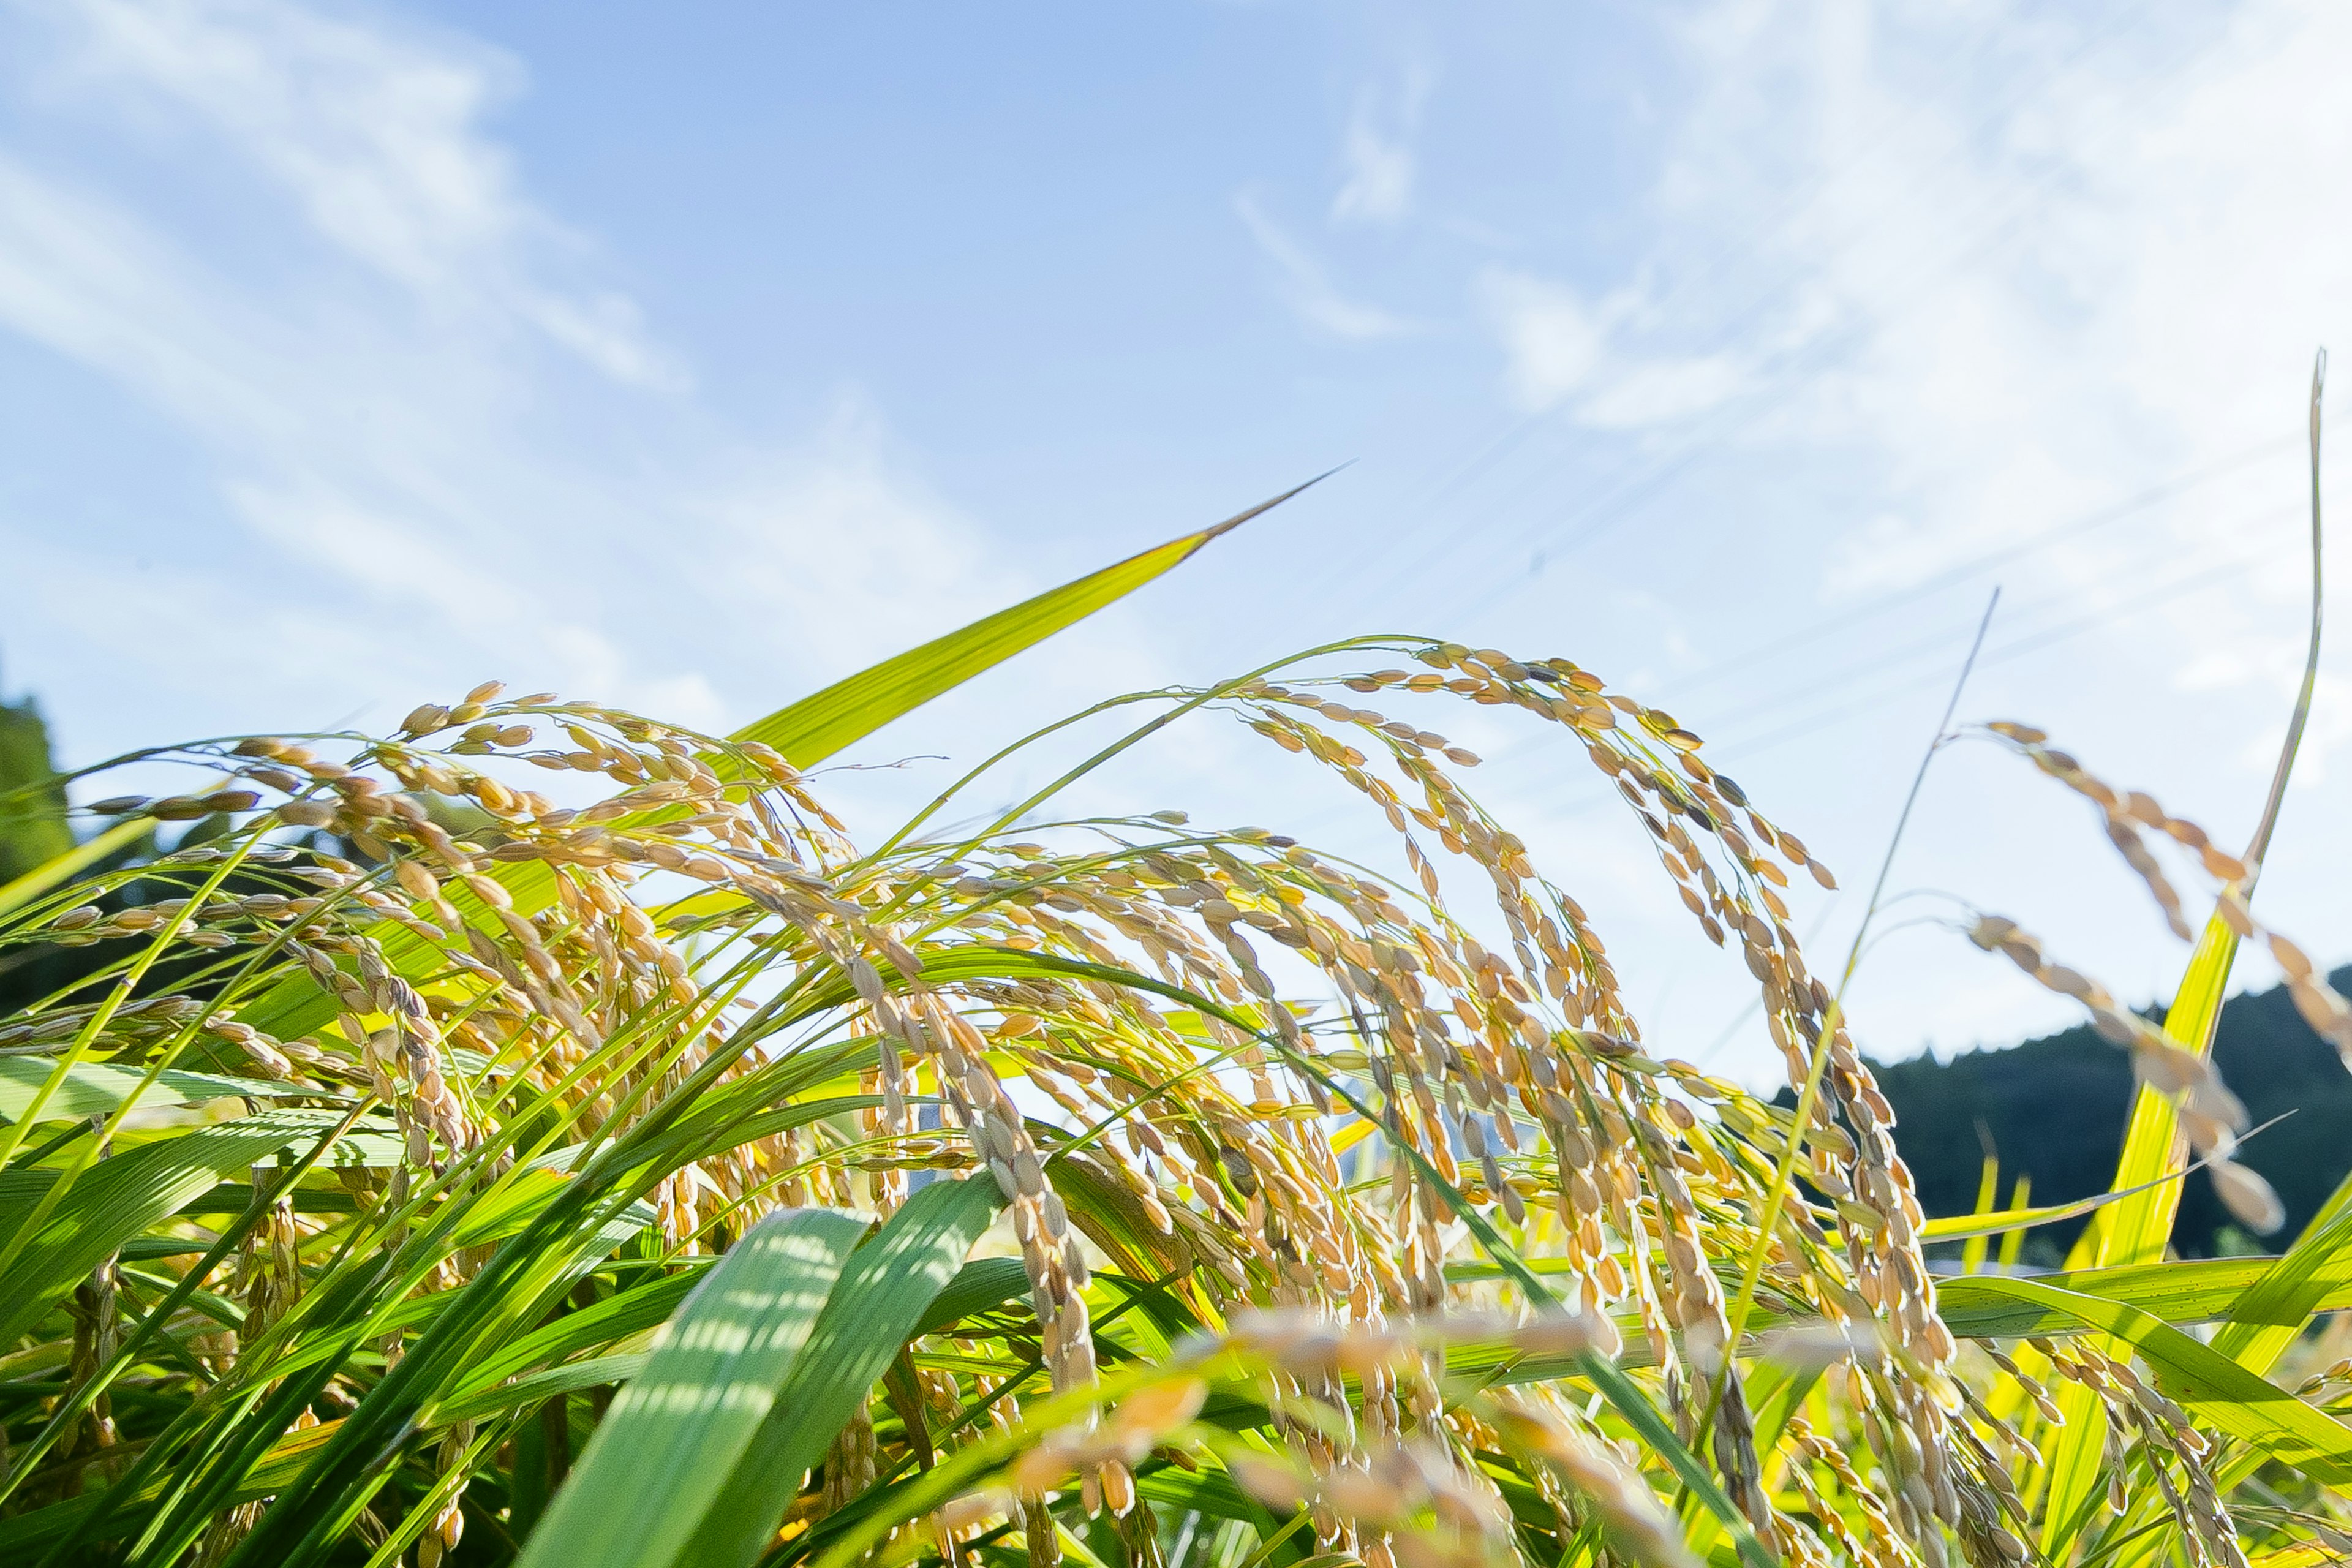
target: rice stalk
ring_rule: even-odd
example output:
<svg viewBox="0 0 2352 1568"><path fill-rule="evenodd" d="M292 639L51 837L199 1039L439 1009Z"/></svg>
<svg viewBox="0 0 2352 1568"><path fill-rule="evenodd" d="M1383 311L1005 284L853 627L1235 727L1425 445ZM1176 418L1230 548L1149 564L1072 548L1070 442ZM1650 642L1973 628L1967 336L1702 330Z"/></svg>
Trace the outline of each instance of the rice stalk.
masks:
<svg viewBox="0 0 2352 1568"><path fill-rule="evenodd" d="M940 1180L992 1183L1000 1226L837 1425L790 1436L818 1458L806 1479L755 1500L778 1521L744 1562L1120 1562L1175 1568L1210 1533L1222 1567L1323 1559L1398 1568L1516 1562L2010 1566L2051 1532L2046 1456L2071 1390L2104 1414L2096 1519L2061 1521L2086 1554L2116 1550L2143 1499L2161 1499L2165 1543L2201 1566L2330 1540L2342 1521L2331 1450L2257 1488L2231 1468L2244 1440L2204 1426L2113 1338L1963 1344L1944 1317L1885 1097L1790 928L1793 876L1834 885L1802 839L1705 760L1699 737L1570 660L1386 637L1349 642L1215 686L1126 699L1149 718L1037 799L977 829L940 830L995 788L991 769L870 850L777 747L490 683L411 712L395 734L212 741L148 755L193 772L183 793L100 803L124 823L214 821L221 830L142 864L31 885L0 921L0 946L79 952L88 971L0 1023L0 1048L47 1070L5 1135L0 1537L11 1562L509 1562L549 1510L651 1519L663 1498L567 1496L562 1473L720 1257L780 1212L824 1206L888 1226ZM1704 940L1738 952L1800 1102L1792 1113L1647 1042L1594 921L1467 787L1479 759L1444 733L1462 702L1544 726L1609 778ZM1178 720L1236 724L1342 784L1394 845L1386 872L1261 827L1202 827L1179 811L1056 820L1055 795ZM2244 1116L2218 1078L2009 920L1982 915L1967 934L2085 1009L2179 1115L2250 1221L2267 1192L2229 1157ZM2248 868L2144 795L2115 791L2033 731L1987 731L2099 808L2107 835L2168 915L2183 903L2150 836L2194 858L2232 930L2270 944L2314 1020L2337 1029L2345 1005L2233 892ZM275 1152L216 1167L205 1151L241 1135Z"/></svg>

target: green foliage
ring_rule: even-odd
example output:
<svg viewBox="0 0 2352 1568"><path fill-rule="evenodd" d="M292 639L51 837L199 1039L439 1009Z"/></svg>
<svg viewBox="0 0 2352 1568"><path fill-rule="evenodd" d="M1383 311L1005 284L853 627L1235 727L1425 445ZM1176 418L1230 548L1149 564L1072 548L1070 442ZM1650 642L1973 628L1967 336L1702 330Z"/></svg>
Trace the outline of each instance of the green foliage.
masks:
<svg viewBox="0 0 2352 1568"><path fill-rule="evenodd" d="M1235 722L1358 795L1401 837L1391 868L1338 860L1265 828L1197 826L1180 812L1056 821L1057 785L1005 811L988 764L873 848L856 846L800 769L1177 563L1213 529L946 636L728 738L495 684L414 712L398 733L205 743L153 753L194 782L130 817L206 825L168 851L66 845L0 909L0 962L52 982L9 995L0 1031L0 1561L35 1564L679 1564L980 1568L1490 1568L1818 1564L2022 1566L2032 1539L2080 1563L2306 1564L2341 1540L2352 1450L2335 1312L2352 1304L2352 1187L2279 1259L2141 1260L2035 1279L1987 1271L1932 1285L1919 1201L1887 1123L1918 1082L1999 1083L2018 1064L2075 1061L2073 1043L1875 1079L1790 934L1787 867L1832 882L1801 841L1702 759L1700 740L1569 662L1392 637L1343 643L1213 687L1114 700L1136 727L1060 774L1064 786L1180 722ZM1794 1079L1819 1084L1808 1123L1647 1044L1585 910L1462 785L1476 759L1428 727L1455 700L1563 732L1618 783L1706 938L1740 950ZM2004 921L1970 934L2093 1009L2120 1102L2135 1069L2221 1160L2232 1102ZM2252 999L2222 1013L2221 1067L2258 1105L2262 1074L2236 1069ZM2000 732L2080 794L2105 789L2012 727ZM2342 999L2306 975L2293 1005L2333 1029ZM2134 798L2134 819L2190 847L2202 836ZM531 791L532 767L568 775L567 805ZM2148 1178L2169 1192L2183 1157L2168 1144Z"/></svg>
<svg viewBox="0 0 2352 1568"><path fill-rule="evenodd" d="M47 725L36 701L28 697L15 704L0 701L0 885L9 882L66 853L73 847L63 784L57 776Z"/></svg>
<svg viewBox="0 0 2352 1568"><path fill-rule="evenodd" d="M608 1409L574 1476L534 1532L521 1560L527 1568L590 1562L614 1565L671 1563L719 1498L772 1409L863 1228L847 1215L815 1210L786 1210L763 1219L711 1268L669 1320L661 1342Z"/></svg>
<svg viewBox="0 0 2352 1568"><path fill-rule="evenodd" d="M2004 1182L2026 1174L2035 1204L2063 1204L2105 1192L2115 1173L2134 1082L2129 1060L2084 1025L2012 1047L1873 1066L1896 1116L1895 1139L1929 1215L1964 1215L1974 1208L1982 1164L1981 1123L2000 1163ZM2222 1005L2213 1045L2213 1061L2263 1131L2245 1144L2242 1161L2269 1179L2285 1206L2290 1235L2305 1227L2352 1170L2352 1083L2334 1047L2315 1035L2282 987L2234 996ZM2201 1173L2184 1183L2171 1242L2184 1256L2210 1257L2230 1247L2236 1223ZM2036 1229L2027 1243L2029 1256L2048 1266L2058 1265L2088 1217ZM2352 967L2331 976L2337 990L2352 989Z"/></svg>

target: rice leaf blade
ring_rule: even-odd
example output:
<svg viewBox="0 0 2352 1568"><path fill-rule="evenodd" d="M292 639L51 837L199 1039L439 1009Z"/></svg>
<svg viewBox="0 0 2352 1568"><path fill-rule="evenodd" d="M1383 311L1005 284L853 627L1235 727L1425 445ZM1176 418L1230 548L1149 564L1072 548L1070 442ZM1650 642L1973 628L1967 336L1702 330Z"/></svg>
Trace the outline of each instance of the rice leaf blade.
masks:
<svg viewBox="0 0 2352 1568"><path fill-rule="evenodd" d="M2066 1290L2030 1279L1982 1275L1972 1281L1989 1294L2006 1295L2040 1305L2129 1344L2157 1374L2157 1386L2196 1418L2256 1445L2268 1457L2296 1467L2325 1486L2352 1485L2352 1429L2152 1314L2128 1304L2082 1292Z"/></svg>
<svg viewBox="0 0 2352 1568"><path fill-rule="evenodd" d="M103 1259L128 1241L281 1149L333 1130L343 1117L329 1110L275 1110L256 1117L201 1128L94 1162L25 1243L0 1281L0 1343L12 1343ZM0 1172L0 1235L15 1235L32 1216L55 1179L53 1171Z"/></svg>
<svg viewBox="0 0 2352 1568"><path fill-rule="evenodd" d="M2212 1348L2256 1373L2266 1374L2317 1312L2333 1310L2352 1287L2352 1177L2347 1177L2287 1251L2248 1288L2231 1315L2231 1321L2215 1335Z"/></svg>
<svg viewBox="0 0 2352 1568"><path fill-rule="evenodd" d="M1003 1201L992 1177L984 1173L963 1181L934 1183L916 1193L849 1258L782 1386L713 1496L680 1563L739 1568L755 1560L799 1489L805 1472L817 1462L883 1374L932 1303L948 1287Z"/></svg>
<svg viewBox="0 0 2352 1568"><path fill-rule="evenodd" d="M769 744L796 766L806 767L845 748L876 730L1133 592L1184 562L1211 541L1299 492L1302 485L1214 526L1180 537L1009 607L835 682L736 731L730 739Z"/></svg>
<svg viewBox="0 0 2352 1568"><path fill-rule="evenodd" d="M317 1099L315 1090L268 1081L179 1069L165 1069L142 1090L145 1072L109 1063L85 1060L70 1064L64 1079L41 1108L42 1121L63 1121L107 1114L138 1090L139 1105L146 1109L170 1109L229 1098L262 1100L296 1096ZM15 1121L23 1115L51 1074L52 1062L42 1057L0 1058L0 1121Z"/></svg>
<svg viewBox="0 0 2352 1568"><path fill-rule="evenodd" d="M673 1563L717 1495L725 1477L758 1429L805 1342L863 1227L849 1216L824 1211L790 1210L764 1220L711 1268L669 1323L667 1335L640 1373L624 1386L567 1484L557 1492L519 1560L523 1568L586 1563L640 1568Z"/></svg>

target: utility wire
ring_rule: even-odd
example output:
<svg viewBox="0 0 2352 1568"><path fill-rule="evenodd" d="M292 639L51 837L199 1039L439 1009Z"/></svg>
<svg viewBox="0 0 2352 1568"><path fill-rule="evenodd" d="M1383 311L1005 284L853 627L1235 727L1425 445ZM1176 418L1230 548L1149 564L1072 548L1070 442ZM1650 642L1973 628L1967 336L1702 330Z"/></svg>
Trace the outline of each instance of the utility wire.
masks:
<svg viewBox="0 0 2352 1568"><path fill-rule="evenodd" d="M1579 548L1664 488L1723 443L1769 412L1728 405L1655 460L1621 467L1619 479L1601 494L1545 519L1504 549L1507 558L1516 558L1541 544L1548 552ZM1939 277L1958 274L2010 235L2029 206L2064 173L2056 167L2019 193L2010 192L1995 210L1997 222L1932 272ZM2076 66L2116 35L2117 26L2134 8L2119 7L2074 54L2054 64L1984 120L1978 136L2046 81ZM1766 360L1760 394L1811 366L1836 344L1832 338L1818 335ZM1383 574L1391 583L1425 572L1450 554L1459 555L1467 528L1459 526L1429 530L1433 543ZM1548 475L1558 456L1540 464L1535 477L1498 508L1487 508L1491 520L1507 514ZM1780 290L1795 287L1811 269L1797 268L1731 323L1739 327ZM1542 416L1528 418L1486 449L1496 457L1517 446L1521 434ZM1934 292L1914 287L1910 304L1892 319L1898 322L1933 300ZM1465 472L1445 480L1440 490L1460 488L1488 458L1483 455ZM1459 614L1476 615L1489 606L1497 594L1489 591ZM1865 160L1856 158L1820 184L1832 184ZM1853 248L1863 235L1832 249L1831 259ZM1717 333L1716 353L1729 340L1729 330ZM1978 137L1958 138L1951 157ZM1565 541L1556 537L1563 524L1573 530ZM1783 223L1795 220L1800 206L1788 212ZM1492 572L1479 572L1475 577L1492 582ZM2145 75L2151 80L2161 72L2153 67Z"/></svg>

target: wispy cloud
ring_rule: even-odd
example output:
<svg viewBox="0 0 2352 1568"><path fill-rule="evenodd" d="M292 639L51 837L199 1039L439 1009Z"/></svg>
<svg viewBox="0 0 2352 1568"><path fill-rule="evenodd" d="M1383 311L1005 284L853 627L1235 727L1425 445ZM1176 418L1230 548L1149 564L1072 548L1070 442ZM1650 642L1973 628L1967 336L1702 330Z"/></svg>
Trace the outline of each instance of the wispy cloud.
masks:
<svg viewBox="0 0 2352 1568"><path fill-rule="evenodd" d="M586 240L543 210L484 116L522 85L519 67L477 42L362 12L273 0L82 0L0 16L0 51L50 124L78 121L76 135L0 148L0 327L93 373L151 410L207 471L218 527L198 514L158 536L169 588L122 582L114 545L60 535L10 543L38 611L16 637L72 650L55 679L146 695L105 703L125 729L342 718L497 674L719 724L885 653L1026 586L983 558L972 522L906 476L872 410L819 430L739 434L696 401L686 371ZM187 654L237 644L306 648L263 682L223 687L219 660ZM143 629L139 637L92 638L73 608L101 580ZM379 648L359 627L394 630Z"/></svg>
<svg viewBox="0 0 2352 1568"><path fill-rule="evenodd" d="M1359 94L1344 133L1341 150L1345 176L1329 210L1334 222L1391 225L1408 216L1413 201L1417 164L1413 141L1429 85L1428 71L1414 66L1391 87L1368 86Z"/></svg>
<svg viewBox="0 0 2352 1568"><path fill-rule="evenodd" d="M625 294L574 276L583 245L526 196L507 152L482 132L483 117L521 89L522 72L510 59L463 38L352 15L331 15L286 0L208 5L198 0L80 0L53 14L74 55L83 90L110 89L171 105L298 204L316 236L436 311L506 318L536 330L617 379L667 388L683 384L683 369L649 340Z"/></svg>
<svg viewBox="0 0 2352 1568"><path fill-rule="evenodd" d="M1824 449L1860 445L1885 474L1886 506L1829 555L1827 588L1844 595L1916 580L2002 537L2021 537L2297 430L2313 344L2351 335L2352 232L2316 216L2312 196L2352 180L2352 105L2336 88L2333 66L2352 52L2352 11L2291 0L2250 0L2212 16L2152 15L2130 29L2055 13L2002 27L1970 75L1946 85L1946 68L1983 17L1916 16L1861 35L1832 5L1720 6L1688 40L1710 88L1694 111L1662 202L1663 251L1690 249L1698 233L1746 236L1747 277L1683 276L1683 309L1759 342L1807 311L1812 323L1794 350L1759 347L1784 433ZM2158 551L2193 559L2265 526L2291 546L2301 477L2285 454L2249 489L2155 510L2146 529L2097 534L2040 558L2097 605L2124 569ZM2284 564L2242 594L2173 607L2172 679L2289 687L2300 665L2300 568ZM1756 163L1779 158L1805 194L1775 215L1753 210ZM2352 705L2338 687L2326 699L2321 733L2352 737Z"/></svg>
<svg viewBox="0 0 2352 1568"><path fill-rule="evenodd" d="M1681 422L1716 408L1740 391L1746 374L1738 360L1727 353L1689 355L1643 351L1625 324L1634 310L1632 297L1621 294L1594 306L1566 284L1516 270L1495 268L1479 278L1477 293L1506 359L1506 374L1513 400L1525 410L1540 411L1566 405L1577 423L1598 429L1631 430Z"/></svg>
<svg viewBox="0 0 2352 1568"><path fill-rule="evenodd" d="M2024 537L2295 428L2312 345L2351 327L2352 230L2315 218L2312 196L2352 179L2352 103L2332 87L2331 65L2352 51L2352 10L2298 0L2247 0L2220 12L2148 14L2129 26L2063 11L1891 12L1870 21L1830 0L1729 0L1685 16L1673 35L1696 93L1681 108L1647 205L1648 237L1612 280L1589 292L1524 272L1488 272L1479 286L1515 401L1601 426L1698 417L1716 444L1769 437L1785 457L1867 464L1880 505L1824 554L1823 590L1835 598L1918 580L2003 538ZM2196 552L2250 526L2257 504L2163 508L2143 531L2102 535L2044 558L2097 602L2119 566L2155 547ZM2266 615L2250 596L2236 609L2200 604L2175 652L2209 680L2260 646L2276 679L2297 664L2293 617ZM2294 501L2292 461L2276 467L2260 506ZM2299 590L2290 570L2266 590L2289 603Z"/></svg>
<svg viewBox="0 0 2352 1568"><path fill-rule="evenodd" d="M1269 217L1252 195L1245 192L1235 198L1235 209L1260 249L1278 272L1286 299L1305 321L1322 331L1339 338L1358 341L1391 338L1416 331L1415 323L1383 310L1349 299L1335 286L1322 263Z"/></svg>
<svg viewBox="0 0 2352 1568"><path fill-rule="evenodd" d="M2352 9L2302 0L2247 0L2215 7L1857 7L1830 0L1733 0L1679 14L1671 37L1693 96L1676 105L1633 247L1590 291L1491 276L1485 292L1517 400L1587 421L1625 365L1680 365L1649 385L1654 408L1699 409L1654 468L1713 458L1772 521L1740 541L1790 565L1791 596L1812 590L1822 618L1999 557L2010 594L1969 701L2051 724L2099 767L2147 784L2223 836L2242 833L2255 809L2302 666L2305 620L2303 398L2315 342L2352 341L2352 236L2320 195L2352 182L2352 105L2336 79L2352 49ZM2152 921L2070 816L2050 828L2045 800L1986 767L1944 833L1906 847L1906 876L1971 897L2032 901L2017 910L2110 984L2158 993L2179 973L2175 956L2144 942ZM1990 1038L2042 1020L2043 1000L2000 990L1923 952L1880 958L1864 1006ZM2342 946L2343 823L2326 812L2289 807L2294 843L2262 889L2280 923ZM2352 657L2330 647L2298 777L2335 788L2352 734ZM1848 717L1843 758L1878 766L1884 735ZM2122 509L2170 479L2215 473L2225 479ZM2064 637L2035 667L2001 659Z"/></svg>

